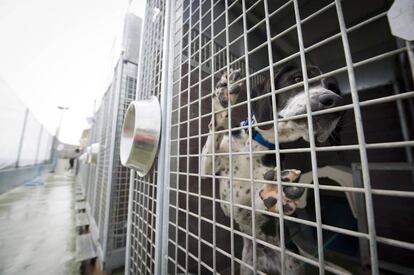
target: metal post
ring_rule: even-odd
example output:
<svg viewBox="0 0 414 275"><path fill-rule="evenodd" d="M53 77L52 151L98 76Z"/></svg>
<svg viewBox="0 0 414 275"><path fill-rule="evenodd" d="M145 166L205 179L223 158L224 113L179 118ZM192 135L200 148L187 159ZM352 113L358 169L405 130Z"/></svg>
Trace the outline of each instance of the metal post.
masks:
<svg viewBox="0 0 414 275"><path fill-rule="evenodd" d="M409 63L411 71L411 78L413 85L414 83L414 46L413 42L407 41L405 41L405 46L406 46Z"/></svg>
<svg viewBox="0 0 414 275"><path fill-rule="evenodd" d="M19 163L21 155L23 143L25 135L27 121L29 112L28 108L27 107L25 111L25 115L24 117L22 130L20 138L18 151L16 163L15 167L17 168L19 167Z"/></svg>
<svg viewBox="0 0 414 275"><path fill-rule="evenodd" d="M131 255L130 253L131 249L130 248L131 244L132 226L133 206L134 183L135 179L135 174L134 170L130 170L129 194L128 198L129 198L128 203L128 207L127 228L127 235L126 244L125 263L125 267L124 274L129 274L130 264L130 259Z"/></svg>
<svg viewBox="0 0 414 275"><path fill-rule="evenodd" d="M188 94L190 94L191 88L190 89L191 83L191 63L192 49L191 45L192 37L192 31L193 19L192 21L193 13L193 3L195 6L195 2L190 1L189 6L189 25L188 38L189 42L188 53L188 72L189 72L187 80ZM186 215L185 224L185 250L186 248L185 255L185 267L184 265L185 272L188 272L188 264L189 260L188 259L189 239L188 222L189 218L188 207L187 207L185 215ZM187 154L186 161L186 172L187 170L186 179L186 190L188 193L189 187L189 173L188 175L190 158ZM186 130L186 140L187 138L186 147L186 151L189 155L189 150L190 138L189 140L190 132L190 127L191 126L187 125ZM189 194L187 193L185 194L186 200L186 205L189 205ZM213 249L213 265L215 268L215 249ZM187 107L187 120L190 116L190 107ZM213 228L213 243L215 243L215 228ZM190 106L190 96L187 96L187 105ZM215 221L215 210L213 204L213 218ZM180 222L177 219L177 228ZM173 64L171 64L171 70L173 70ZM176 243L178 248L178 241L177 243Z"/></svg>
<svg viewBox="0 0 414 275"><path fill-rule="evenodd" d="M55 136L53 140L52 151L52 168L50 172L53 173L54 173L56 168L57 162L57 147L59 143L59 136L62 123L63 119L64 111L69 109L69 107L56 106L61 111L59 123L55 133Z"/></svg>
<svg viewBox="0 0 414 275"><path fill-rule="evenodd" d="M39 155L40 147L42 139L43 130L43 126L41 123L40 127L40 131L39 133L38 142L37 149L35 159L35 165L37 164Z"/></svg>
<svg viewBox="0 0 414 275"><path fill-rule="evenodd" d="M309 141L311 152L310 150L311 157L312 175L314 187L314 193L315 211L317 227L317 241L319 270L319 274L322 275L325 273L325 265L323 245L323 241L322 222L321 213L320 198L319 183L317 162L316 153L316 145L313 127L313 119L311 113L312 111L310 101L310 97L308 77L307 70L306 58L304 50L304 46L301 23L300 20L299 6L297 0L293 0L294 7L297 31L300 52L300 56L301 66L303 78L303 83L306 96L306 103L307 123L309 134Z"/></svg>
<svg viewBox="0 0 414 275"><path fill-rule="evenodd" d="M281 203L283 199L282 196L283 192L281 180L281 172L282 168L280 156L279 134L278 131L278 122L277 109L276 96L274 92L272 92L271 95L272 99L273 119L273 124L275 140L274 142L275 146L275 150L276 164L278 168L276 172L277 176L278 195L279 195L278 201L279 223L280 252L281 266L281 274L286 274L285 254L286 250L285 241L285 230L284 232L285 225L283 207ZM273 56L271 38L271 28L269 16L266 16L266 29L268 53L271 91L276 91L276 87L274 79L275 71L274 73L274 68L271 63L273 62ZM265 15L269 14L268 0L264 0Z"/></svg>
<svg viewBox="0 0 414 275"><path fill-rule="evenodd" d="M404 49L398 56L398 63L401 71L400 72L405 91L409 91L414 83L414 56L412 43L396 38L396 43L399 48ZM408 111L413 118L414 116L414 104L412 98L406 99L408 106ZM408 58L408 65L410 68L410 73L405 73L405 66ZM414 127L414 121L411 122L412 127ZM407 60L406 58L407 55Z"/></svg>
<svg viewBox="0 0 414 275"><path fill-rule="evenodd" d="M197 222L198 230L197 252L198 254L198 263L197 267L198 269L198 273L201 274L201 217L199 217ZM199 115L198 122L198 154L201 155L202 151L201 135L202 131L201 115L202 113L201 103L199 103L198 111ZM198 178L198 213L201 213L201 192L202 194L201 187L201 176L199 173ZM202 75L201 65L203 61L202 58L202 54L199 54L199 65L200 65L198 78L201 83ZM199 32L200 33L199 38L199 44L201 48L202 42L202 37L201 33L203 29L201 24ZM199 101L202 97L202 85L200 82L198 93ZM201 161L198 162L198 171L202 172L201 171ZM202 14L200 11L199 22L202 22ZM233 271L234 261L232 261L231 266ZM180 63L182 59L182 52L180 55ZM183 20L183 12L181 12L182 22ZM180 41L180 46L182 49L182 41ZM181 5L181 11L185 8ZM177 190L179 185L179 183L177 180ZM202 9L202 5L200 5L199 9ZM182 25L180 30L182 34ZM231 219L231 225L234 223ZM179 65L181 70L181 64L178 64ZM230 247L233 247L232 243ZM177 223L178 226L178 220Z"/></svg>
<svg viewBox="0 0 414 275"><path fill-rule="evenodd" d="M172 93L173 65L174 47L169 44L174 41L173 36L174 34L173 29L175 17L174 15L175 9L175 1L167 0L166 3L164 31L163 58L162 63L161 96L162 128L161 136L161 140L158 159L158 171L160 171L157 180L156 220L155 253L155 274L167 274L168 258L168 220L169 192L167 191L169 186L169 165L170 143L171 131L169 127L172 113L171 111Z"/></svg>
<svg viewBox="0 0 414 275"><path fill-rule="evenodd" d="M61 128L63 119L64 111L68 110L69 108L70 107L57 106L57 108L61 111L60 116L60 118L58 126L56 130L56 131L55 135L58 140L59 137Z"/></svg>
<svg viewBox="0 0 414 275"><path fill-rule="evenodd" d="M52 148L54 136L49 133L48 132L48 137L47 152L48 156L47 163L50 164L51 164L52 158L51 160L52 154L52 150L53 152Z"/></svg>
<svg viewBox="0 0 414 275"><path fill-rule="evenodd" d="M249 176L251 195L251 206L252 210L251 214L252 236L253 237L252 242L253 256L252 254L253 264L253 274L256 275L257 273L257 251L256 228L256 209L255 198L256 198L254 182L253 157L253 153L252 142L249 142L248 148L249 170ZM242 0L242 7L243 15L242 19L243 25L243 39L244 55L245 67L246 87L247 101L248 117L248 121L251 122L252 121L251 92L251 87L250 83L251 77L250 73L248 41L247 28L247 22L246 1ZM252 140L253 130L252 124L253 123L248 123L248 132L249 140ZM213 144L213 148L215 148L214 143ZM214 169L213 172L214 175Z"/></svg>
<svg viewBox="0 0 414 275"><path fill-rule="evenodd" d="M351 91L352 101L354 107L355 121L357 132L363 179L366 206L370 249L371 263L372 274L379 274L377 249L376 238L376 230L375 225L373 204L370 178L369 171L365 137L362 122L362 118L359 103L359 98L357 88L350 47L349 45L344 16L342 10L341 0L335 0L338 18L346 62L350 87Z"/></svg>
<svg viewBox="0 0 414 275"><path fill-rule="evenodd" d="M105 148L104 125L106 116L105 115L107 111L106 109L107 105L107 94L104 94L101 105L99 109L98 116L99 120L96 124L96 140L93 142L99 142L99 153L97 161L95 170L94 183L94 193L93 191L94 197L92 203L93 215L95 218L95 222L98 228L99 214L100 206L98 200L101 199L97 197L98 191L101 187L99 183L100 183L101 177L102 176L100 170L104 160L105 156Z"/></svg>

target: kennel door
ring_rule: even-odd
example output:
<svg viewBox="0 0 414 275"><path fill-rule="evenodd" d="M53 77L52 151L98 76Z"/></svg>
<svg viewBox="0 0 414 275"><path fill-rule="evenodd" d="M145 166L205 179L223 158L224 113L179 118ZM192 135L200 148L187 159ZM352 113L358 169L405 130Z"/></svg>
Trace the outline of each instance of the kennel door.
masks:
<svg viewBox="0 0 414 275"><path fill-rule="evenodd" d="M152 168L145 177L139 177L135 171L131 170L129 201L128 226L127 231L126 274L155 274L156 267L158 264L156 244L156 238L157 230L161 230L157 224L161 221L158 217L157 201L162 202L162 198L158 198L159 175L164 172L159 170L159 163L163 161L156 157ZM146 9L143 27L137 82L137 93L136 100L144 100L155 96L160 102L164 102L163 75L164 74L163 65L164 54L163 52L165 19L166 9L166 1L162 0L146 0ZM161 144L158 156L162 155L163 147Z"/></svg>

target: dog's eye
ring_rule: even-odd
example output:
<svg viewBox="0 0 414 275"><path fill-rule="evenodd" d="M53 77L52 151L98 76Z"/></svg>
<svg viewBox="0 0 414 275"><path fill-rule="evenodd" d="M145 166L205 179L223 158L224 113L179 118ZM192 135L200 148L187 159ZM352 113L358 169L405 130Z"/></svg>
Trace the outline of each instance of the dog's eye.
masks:
<svg viewBox="0 0 414 275"><path fill-rule="evenodd" d="M302 82L302 77L300 76L296 76L294 79L295 82L297 83Z"/></svg>

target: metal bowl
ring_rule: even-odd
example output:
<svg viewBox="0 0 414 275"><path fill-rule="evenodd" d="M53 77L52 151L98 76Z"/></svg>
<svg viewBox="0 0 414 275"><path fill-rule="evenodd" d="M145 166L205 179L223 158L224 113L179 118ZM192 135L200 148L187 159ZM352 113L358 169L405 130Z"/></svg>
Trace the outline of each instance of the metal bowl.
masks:
<svg viewBox="0 0 414 275"><path fill-rule="evenodd" d="M120 157L122 165L137 171L138 175L142 177L148 173L152 166L158 149L161 127L161 111L159 102L157 98L153 96L149 100L135 101L131 102L126 112L121 133L120 152Z"/></svg>

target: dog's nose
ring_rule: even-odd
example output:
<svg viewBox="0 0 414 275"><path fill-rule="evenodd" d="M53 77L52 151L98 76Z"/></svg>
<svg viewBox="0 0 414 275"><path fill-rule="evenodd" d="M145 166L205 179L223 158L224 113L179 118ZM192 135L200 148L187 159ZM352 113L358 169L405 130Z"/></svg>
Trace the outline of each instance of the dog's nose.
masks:
<svg viewBox="0 0 414 275"><path fill-rule="evenodd" d="M318 109L321 110L332 108L338 106L339 104L342 99L343 98L338 95L333 93L324 93L318 97Z"/></svg>

